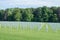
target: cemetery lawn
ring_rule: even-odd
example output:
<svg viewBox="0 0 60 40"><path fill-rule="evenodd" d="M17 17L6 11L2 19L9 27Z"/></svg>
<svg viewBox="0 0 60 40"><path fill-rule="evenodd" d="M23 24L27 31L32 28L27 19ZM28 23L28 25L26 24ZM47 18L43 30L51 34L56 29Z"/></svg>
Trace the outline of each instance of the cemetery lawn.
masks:
<svg viewBox="0 0 60 40"><path fill-rule="evenodd" d="M29 31L23 30L19 30L13 29L11 30L7 28L3 28L1 29L0 27L0 40L60 40L60 32L55 32L49 31L51 32L40 31L35 31L37 30L33 31L35 30L29 30L31 31L27 30Z"/></svg>

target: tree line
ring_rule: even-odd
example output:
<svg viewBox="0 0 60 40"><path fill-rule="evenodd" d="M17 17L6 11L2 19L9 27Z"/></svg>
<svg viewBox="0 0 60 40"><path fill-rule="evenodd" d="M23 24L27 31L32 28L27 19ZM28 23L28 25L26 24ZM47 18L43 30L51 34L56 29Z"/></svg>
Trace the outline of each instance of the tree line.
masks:
<svg viewBox="0 0 60 40"><path fill-rule="evenodd" d="M32 8L8 8L4 10L2 8L0 11L0 21L20 21L33 22L60 22L60 7L50 7L42 6L44 7Z"/></svg>

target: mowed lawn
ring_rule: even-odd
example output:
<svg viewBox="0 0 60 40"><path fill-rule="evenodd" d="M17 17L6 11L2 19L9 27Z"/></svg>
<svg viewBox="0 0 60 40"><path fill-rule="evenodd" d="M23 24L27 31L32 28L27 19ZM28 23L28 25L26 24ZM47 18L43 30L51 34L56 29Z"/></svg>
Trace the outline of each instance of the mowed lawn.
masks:
<svg viewBox="0 0 60 40"><path fill-rule="evenodd" d="M49 32L43 31L31 30L27 30L29 29L25 30L16 29L12 28L14 29L6 28L0 28L0 40L60 40L60 31L56 32L48 31Z"/></svg>

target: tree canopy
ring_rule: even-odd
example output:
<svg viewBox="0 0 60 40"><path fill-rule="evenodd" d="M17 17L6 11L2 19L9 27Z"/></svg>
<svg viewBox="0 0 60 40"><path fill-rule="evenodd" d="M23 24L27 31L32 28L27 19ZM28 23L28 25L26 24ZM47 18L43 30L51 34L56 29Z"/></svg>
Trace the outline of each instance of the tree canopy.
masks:
<svg viewBox="0 0 60 40"><path fill-rule="evenodd" d="M0 10L0 21L21 21L34 22L60 22L60 7L50 7L42 6L44 7L32 8L8 8L4 10Z"/></svg>

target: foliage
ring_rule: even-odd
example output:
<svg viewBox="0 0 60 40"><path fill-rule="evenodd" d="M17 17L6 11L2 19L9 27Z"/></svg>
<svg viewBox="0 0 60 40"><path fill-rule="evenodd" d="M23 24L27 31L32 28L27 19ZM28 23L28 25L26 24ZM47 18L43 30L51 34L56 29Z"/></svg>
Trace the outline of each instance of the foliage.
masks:
<svg viewBox="0 0 60 40"><path fill-rule="evenodd" d="M42 6L44 7L32 8L8 8L4 10L0 10L0 21L25 21L32 22L30 21L39 22L60 22L59 19L60 21L60 7L50 7Z"/></svg>

